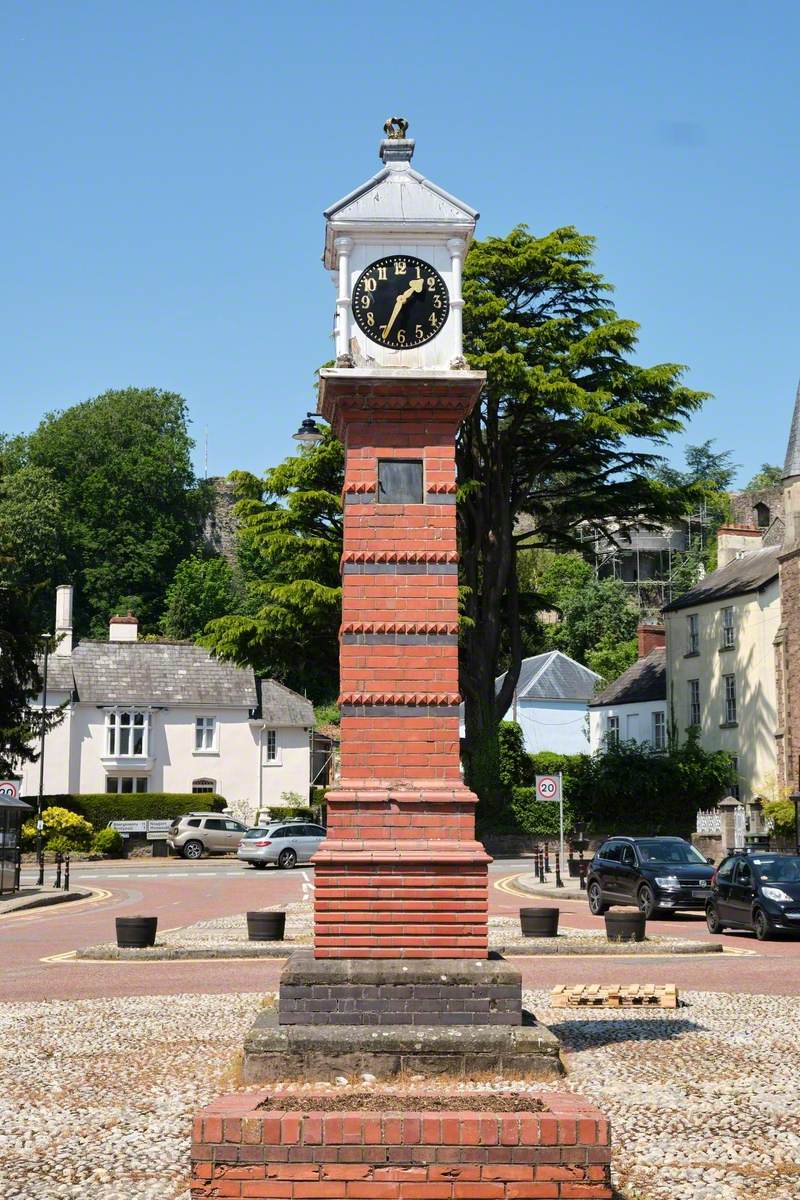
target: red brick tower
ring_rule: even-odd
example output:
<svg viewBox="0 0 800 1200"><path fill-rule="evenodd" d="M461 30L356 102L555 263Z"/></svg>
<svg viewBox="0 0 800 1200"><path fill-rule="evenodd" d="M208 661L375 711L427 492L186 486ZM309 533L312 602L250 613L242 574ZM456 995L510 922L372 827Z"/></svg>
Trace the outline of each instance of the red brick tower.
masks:
<svg viewBox="0 0 800 1200"><path fill-rule="evenodd" d="M328 837L315 858L315 953L317 957L474 958L487 955L487 855L474 836L475 796L462 783L459 764L458 615L454 445L456 428L477 399L483 377L470 371L453 371L444 379L430 371L341 369L323 372L320 408L346 446L340 703L342 707L341 777L338 789L328 794ZM393 502L386 483L396 463L409 484L402 501Z"/></svg>

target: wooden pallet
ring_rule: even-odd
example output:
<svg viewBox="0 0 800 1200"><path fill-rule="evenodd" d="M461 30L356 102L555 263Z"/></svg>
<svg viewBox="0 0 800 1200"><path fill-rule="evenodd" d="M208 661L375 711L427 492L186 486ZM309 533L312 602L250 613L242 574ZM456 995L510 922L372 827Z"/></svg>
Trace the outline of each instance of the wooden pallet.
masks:
<svg viewBox="0 0 800 1200"><path fill-rule="evenodd" d="M550 999L551 1007L557 1008L576 1007L645 1007L678 1008L678 994L676 984L661 985L643 984L624 985L598 985L559 985L552 989Z"/></svg>

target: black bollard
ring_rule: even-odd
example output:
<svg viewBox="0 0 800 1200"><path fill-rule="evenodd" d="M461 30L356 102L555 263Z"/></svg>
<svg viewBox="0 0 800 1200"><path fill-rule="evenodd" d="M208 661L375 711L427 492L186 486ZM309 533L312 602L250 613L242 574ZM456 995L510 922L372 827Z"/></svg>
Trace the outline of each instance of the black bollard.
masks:
<svg viewBox="0 0 800 1200"><path fill-rule="evenodd" d="M588 864L581 857L579 861L579 889L583 891L586 890L586 877Z"/></svg>
<svg viewBox="0 0 800 1200"><path fill-rule="evenodd" d="M544 847L544 869L545 875L548 875L550 871L549 842L545 840Z"/></svg>
<svg viewBox="0 0 800 1200"><path fill-rule="evenodd" d="M53 886L57 890L61 888L61 883L62 867L63 855L61 851L56 852L56 874Z"/></svg>
<svg viewBox="0 0 800 1200"><path fill-rule="evenodd" d="M38 873L37 886L42 887L44 886L44 850L40 848L38 858Z"/></svg>
<svg viewBox="0 0 800 1200"><path fill-rule="evenodd" d="M64 876L63 890L67 893L70 889L70 857L68 854L65 859Z"/></svg>
<svg viewBox="0 0 800 1200"><path fill-rule="evenodd" d="M544 852L540 848L539 857L539 882L543 884L546 882L544 869L545 865L545 859Z"/></svg>
<svg viewBox="0 0 800 1200"><path fill-rule="evenodd" d="M557 856L555 866L555 888L563 888L564 886L561 875L560 866L560 856Z"/></svg>

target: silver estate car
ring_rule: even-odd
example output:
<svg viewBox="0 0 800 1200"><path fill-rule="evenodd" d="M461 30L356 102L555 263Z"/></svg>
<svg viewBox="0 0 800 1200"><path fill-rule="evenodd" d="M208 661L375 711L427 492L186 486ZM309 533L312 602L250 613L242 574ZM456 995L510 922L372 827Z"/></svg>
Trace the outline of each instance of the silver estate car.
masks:
<svg viewBox="0 0 800 1200"><path fill-rule="evenodd" d="M250 829L244 834L237 850L237 855L244 863L251 863L255 868L263 869L270 863L284 869L291 869L299 862L308 862L326 836L326 831L322 826L299 820L281 822L274 822L267 826Z"/></svg>

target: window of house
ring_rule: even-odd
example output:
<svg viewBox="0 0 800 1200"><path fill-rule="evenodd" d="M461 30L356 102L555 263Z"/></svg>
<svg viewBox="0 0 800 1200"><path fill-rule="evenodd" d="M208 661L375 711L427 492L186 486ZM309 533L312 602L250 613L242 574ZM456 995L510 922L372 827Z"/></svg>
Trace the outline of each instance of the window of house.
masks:
<svg viewBox="0 0 800 1200"><path fill-rule="evenodd" d="M660 751L666 749L666 714L662 711L655 711L652 715L652 745L655 750Z"/></svg>
<svg viewBox="0 0 800 1200"><path fill-rule="evenodd" d="M273 729L267 729L265 739L265 756L267 762L275 763L278 761L277 744L277 732Z"/></svg>
<svg viewBox="0 0 800 1200"><path fill-rule="evenodd" d="M763 529L768 528L770 524L771 516L769 505L759 501L754 507L755 514L758 528Z"/></svg>
<svg viewBox="0 0 800 1200"><path fill-rule="evenodd" d="M738 799L740 795L739 776L739 761L738 756L731 756L732 767L731 774L730 794Z"/></svg>
<svg viewBox="0 0 800 1200"><path fill-rule="evenodd" d="M390 460L378 460L378 501L382 503L414 504L423 503L423 464L421 460Z"/></svg>
<svg viewBox="0 0 800 1200"><path fill-rule="evenodd" d="M639 713L626 714L626 741L637 741L637 735L639 731Z"/></svg>
<svg viewBox="0 0 800 1200"><path fill-rule="evenodd" d="M146 793L148 789L148 781L146 777L116 776L106 776L106 793L118 794Z"/></svg>
<svg viewBox="0 0 800 1200"><path fill-rule="evenodd" d="M700 726L701 722L700 689L700 684L698 679L693 679L688 681L689 695L689 723L690 727L695 727Z"/></svg>
<svg viewBox="0 0 800 1200"><path fill-rule="evenodd" d="M212 716L195 717L195 752L210 752L216 750L216 719Z"/></svg>
<svg viewBox="0 0 800 1200"><path fill-rule="evenodd" d="M735 644L734 610L733 607L726 607L722 609L722 644L724 648L732 648Z"/></svg>
<svg viewBox="0 0 800 1200"><path fill-rule="evenodd" d="M729 725L737 722L737 708L735 675L730 674L723 676L724 690L724 723Z"/></svg>
<svg viewBox="0 0 800 1200"><path fill-rule="evenodd" d="M692 614L687 617L687 653L691 654L695 654L699 653L699 618L697 614Z"/></svg>
<svg viewBox="0 0 800 1200"><path fill-rule="evenodd" d="M216 785L215 780L204 778L193 780L191 789L193 794L207 794L214 793L216 789Z"/></svg>
<svg viewBox="0 0 800 1200"><path fill-rule="evenodd" d="M130 709L132 710L113 710L106 714L106 754L111 757L148 757L150 720L149 714L143 711Z"/></svg>
<svg viewBox="0 0 800 1200"><path fill-rule="evenodd" d="M618 745L620 736L620 722L618 716L608 716L606 728L606 741L608 745Z"/></svg>

